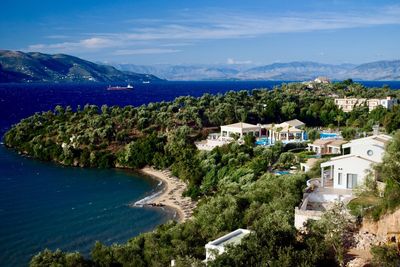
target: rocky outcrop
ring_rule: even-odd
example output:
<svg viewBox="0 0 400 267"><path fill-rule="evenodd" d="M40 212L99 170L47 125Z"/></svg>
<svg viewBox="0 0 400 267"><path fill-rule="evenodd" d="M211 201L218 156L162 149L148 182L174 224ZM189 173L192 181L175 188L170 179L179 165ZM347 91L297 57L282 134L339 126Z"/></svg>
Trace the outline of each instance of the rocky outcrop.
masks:
<svg viewBox="0 0 400 267"><path fill-rule="evenodd" d="M400 209L399 209L393 213L384 215L380 220L376 222L371 219L364 219L362 226L359 233L365 232L363 233L373 233L376 237L377 242L385 242L394 235L400 233Z"/></svg>

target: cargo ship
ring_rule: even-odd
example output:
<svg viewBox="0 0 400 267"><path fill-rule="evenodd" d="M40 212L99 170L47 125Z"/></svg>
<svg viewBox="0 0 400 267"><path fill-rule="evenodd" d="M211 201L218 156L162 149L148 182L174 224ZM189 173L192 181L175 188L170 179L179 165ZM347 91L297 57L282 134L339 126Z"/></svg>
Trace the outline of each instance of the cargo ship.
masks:
<svg viewBox="0 0 400 267"><path fill-rule="evenodd" d="M129 84L126 86L108 86L107 90L129 90L133 89L133 86Z"/></svg>

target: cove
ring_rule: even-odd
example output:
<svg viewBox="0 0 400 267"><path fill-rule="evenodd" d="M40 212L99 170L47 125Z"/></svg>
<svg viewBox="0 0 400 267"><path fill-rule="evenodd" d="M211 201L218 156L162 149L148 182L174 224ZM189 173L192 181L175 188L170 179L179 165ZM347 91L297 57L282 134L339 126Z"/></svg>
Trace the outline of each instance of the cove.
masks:
<svg viewBox="0 0 400 267"><path fill-rule="evenodd" d="M128 205L159 189L157 181L139 174L123 170L109 169L88 169L65 167L51 163L37 161L20 155L0 145L0 266L26 266L32 256L45 248L54 249L59 248L66 251L80 251L87 256L96 240L108 244L124 242L139 234L150 230L172 218L174 214L167 210L144 208L133 208Z"/></svg>

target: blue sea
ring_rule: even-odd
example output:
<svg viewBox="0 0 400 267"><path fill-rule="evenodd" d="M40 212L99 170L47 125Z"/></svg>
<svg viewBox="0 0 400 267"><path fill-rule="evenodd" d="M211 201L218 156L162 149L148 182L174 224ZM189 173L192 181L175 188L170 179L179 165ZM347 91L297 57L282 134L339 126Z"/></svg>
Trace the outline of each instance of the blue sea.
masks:
<svg viewBox="0 0 400 267"><path fill-rule="evenodd" d="M41 162L20 155L0 145L0 266L26 266L31 256L46 248L54 249L59 248L68 251L79 251L87 255L96 240L109 244L126 241L142 232L149 231L173 217L173 212L159 209L139 208L129 207L129 203L137 201L159 189L157 181L133 172L114 170L85 169L60 166L52 163ZM215 94L235 90L262 88L271 88L282 83L269 81L233 82L161 82L146 84L135 84L132 91L106 91L108 84L0 84L0 132L1 136L14 124L23 118L41 111L53 110L56 105L71 105L74 109L78 105L92 104L101 105L137 106L151 102L169 101L178 96L200 96L205 93ZM364 82L365 86L376 87L386 84L395 89L400 88L400 82Z"/></svg>

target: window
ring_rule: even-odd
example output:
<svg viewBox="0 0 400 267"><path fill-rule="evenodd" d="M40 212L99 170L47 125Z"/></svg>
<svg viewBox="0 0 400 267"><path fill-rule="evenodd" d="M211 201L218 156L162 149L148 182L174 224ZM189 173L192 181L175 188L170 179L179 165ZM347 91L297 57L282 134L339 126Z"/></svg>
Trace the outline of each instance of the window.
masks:
<svg viewBox="0 0 400 267"><path fill-rule="evenodd" d="M372 150L368 150L367 153L368 156L372 156L373 155L373 151Z"/></svg>
<svg viewBox="0 0 400 267"><path fill-rule="evenodd" d="M342 173L338 173L338 185L341 185L342 183Z"/></svg>

